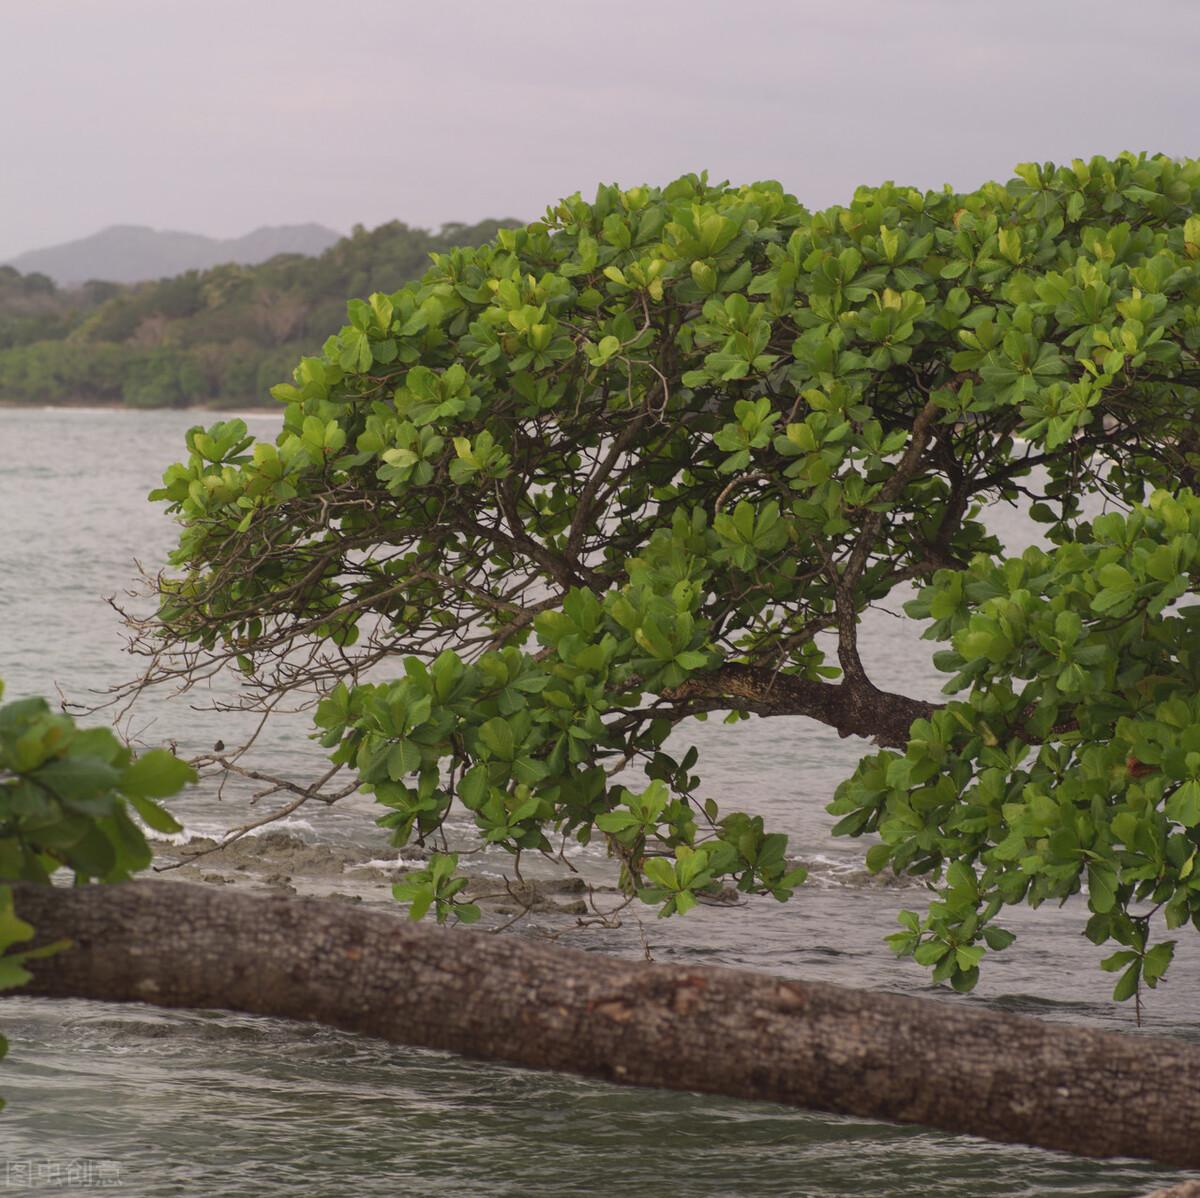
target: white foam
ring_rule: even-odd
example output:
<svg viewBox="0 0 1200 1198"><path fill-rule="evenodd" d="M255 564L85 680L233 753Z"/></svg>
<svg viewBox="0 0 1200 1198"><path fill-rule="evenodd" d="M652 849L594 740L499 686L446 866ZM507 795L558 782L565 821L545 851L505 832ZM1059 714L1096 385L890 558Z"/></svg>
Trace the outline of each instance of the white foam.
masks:
<svg viewBox="0 0 1200 1198"><path fill-rule="evenodd" d="M146 834L147 839L155 843L167 844L177 847L185 846L195 839L201 838L219 840L225 835L225 829L219 825L185 824L179 833L168 833L152 830L136 817L136 813L129 811L130 815Z"/></svg>
<svg viewBox="0 0 1200 1198"><path fill-rule="evenodd" d="M313 824L307 819L289 816L257 827L248 831L245 835L256 837L274 831L288 831L309 833L315 837L317 833Z"/></svg>
<svg viewBox="0 0 1200 1198"><path fill-rule="evenodd" d="M384 870L416 868L428 863L418 859L407 861L401 856L393 858L379 858L371 859L349 868L374 868Z"/></svg>
<svg viewBox="0 0 1200 1198"><path fill-rule="evenodd" d="M227 826L222 824L200 822L185 825L179 833L167 833L151 830L145 824L141 824L149 840L178 847L185 846L195 839L202 838L222 842L240 825ZM275 830L304 833L316 836L316 829L310 821L302 818L285 817L245 832L245 836L256 837Z"/></svg>

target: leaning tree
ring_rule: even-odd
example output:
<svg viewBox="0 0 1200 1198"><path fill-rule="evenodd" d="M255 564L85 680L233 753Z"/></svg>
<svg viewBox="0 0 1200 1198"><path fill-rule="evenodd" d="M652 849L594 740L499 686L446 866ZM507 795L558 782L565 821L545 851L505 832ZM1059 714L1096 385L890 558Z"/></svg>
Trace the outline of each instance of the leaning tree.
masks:
<svg viewBox="0 0 1200 1198"><path fill-rule="evenodd" d="M906 913L892 944L962 990L974 985L983 953L1013 939L996 921L1005 905L1087 894L1090 939L1113 943L1118 999L1162 978L1173 950L1159 930L1200 923L1200 607L1186 605L1200 577L1200 215L1200 162L1130 155L1017 168L1017 178L969 193L862 187L847 206L812 214L774 182L733 188L691 174L661 189L602 187L591 204L575 195L482 248L438 254L420 283L349 304L349 324L272 393L287 406L276 441L253 441L237 419L188 432L188 461L169 468L159 491L183 527L155 616L137 628L150 680L196 681L231 663L243 672L246 698L266 710L286 696L319 694L315 723L341 777L314 798L360 786L377 798L396 843L438 841L452 805L462 804L487 844L554 855L567 840L605 839L626 889L670 915L718 882L785 900L802 879L779 833L698 793L697 754L664 747L675 727L711 712L802 715L875 745L831 802L839 835L876 834L867 864L926 877L935 894L926 914ZM908 583L950 697L940 705L876 687L857 639L863 611ZM405 883L415 913L474 917L448 855ZM995 502L1027 504L1044 544L1009 558L980 515Z"/></svg>

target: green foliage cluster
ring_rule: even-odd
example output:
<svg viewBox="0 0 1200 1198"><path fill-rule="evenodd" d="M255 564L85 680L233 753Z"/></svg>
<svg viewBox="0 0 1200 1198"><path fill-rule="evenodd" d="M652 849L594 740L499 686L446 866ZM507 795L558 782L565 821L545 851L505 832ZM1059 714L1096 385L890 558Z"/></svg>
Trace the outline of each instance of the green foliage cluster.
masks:
<svg viewBox="0 0 1200 1198"><path fill-rule="evenodd" d="M79 400L148 408L204 404L221 406L262 402L271 386L342 317L345 296L393 288L423 272L431 253L459 243L475 244L495 235L500 222L486 221L476 226L448 225L436 234L392 222L369 232L360 226L318 258L286 253L256 266L227 265L133 286L92 281L78 289L60 289L44 274L21 275L11 267L0 267L0 399L44 403Z"/></svg>
<svg viewBox="0 0 1200 1198"><path fill-rule="evenodd" d="M58 950L59 944L15 951L12 947L32 939L35 930L15 913L9 881L49 884L58 870L68 869L75 883L124 881L150 864L151 854L141 824L159 832L179 832L181 827L159 803L196 779L194 770L165 750L151 750L137 757L107 728L80 729L69 716L52 711L44 699L35 697L0 705L0 954L0 990L20 985L29 979L26 962ZM0 1036L0 1056L8 1046Z"/></svg>
<svg viewBox="0 0 1200 1198"><path fill-rule="evenodd" d="M925 636L952 645L934 656L936 666L954 675L945 690L968 696L913 724L905 753L886 751L864 761L832 805L844 833L879 832L883 842L868 850L868 865L946 878L923 923L910 914L892 943L962 989L974 985L983 945L1000 949L1012 936L991 923L1005 905L1067 899L1087 883L1089 939L1123 945L1103 966L1124 969L1115 997L1131 997L1141 979L1154 986L1171 960L1175 941L1150 942L1152 919L1161 913L1167 930L1200 922L1200 877L1193 874L1200 834L1200 605L1178 606L1200 575L1200 498L1158 490L1126 515L1114 511L1091 522L1087 536L1000 562L979 556L963 571L941 571L906 609L911 616L932 621Z"/></svg>
<svg viewBox="0 0 1200 1198"><path fill-rule="evenodd" d="M432 906L439 923L445 923L452 915L458 922L469 924L477 921L481 914L479 906L456 897L467 887L467 878L454 874L458 863L458 853L436 853L431 856L429 865L422 870L414 871L392 887L393 897L408 904L412 919L421 919Z"/></svg>
<svg viewBox="0 0 1200 1198"><path fill-rule="evenodd" d="M519 854L602 836L619 862L624 886L671 914L720 883L785 900L803 876L780 833L702 793L695 750L667 748L674 728L709 711L806 716L883 744L839 791L833 806L843 835L880 834L868 862L926 877L937 895L927 917L907 916L895 943L962 989L974 984L981 955L1010 938L992 919L1004 904L1087 892L1093 939L1118 942L1119 997L1161 977L1170 951L1150 942L1151 919L1197 922L1191 863L1200 840L1197 777L1196 485L1200 459L1200 162L1127 155L1019 168L1014 179L969 193L862 187L848 205L812 214L774 182L733 188L688 175L661 189L602 187L591 204L573 195L526 229L501 230L492 244L442 253L417 284L349 304L349 323L272 392L287 407L276 443L253 443L239 421L190 432L188 461L169 467L159 492L184 525L149 641L188 652L187 670L234 660L264 705L283 688L318 687L321 742L379 798L396 842L438 840L453 803L467 811L483 841ZM941 707L876 688L857 646L861 612L914 580L922 589L908 614L927 621L958 698ZM1011 560L981 519L985 504L1021 501L1043 522L1049 547ZM422 906L453 909L450 874L423 877ZM363 675L405 653L398 680ZM1095 521L1083 515L1089 494L1115 511ZM638 764L647 785L623 785L616 772Z"/></svg>

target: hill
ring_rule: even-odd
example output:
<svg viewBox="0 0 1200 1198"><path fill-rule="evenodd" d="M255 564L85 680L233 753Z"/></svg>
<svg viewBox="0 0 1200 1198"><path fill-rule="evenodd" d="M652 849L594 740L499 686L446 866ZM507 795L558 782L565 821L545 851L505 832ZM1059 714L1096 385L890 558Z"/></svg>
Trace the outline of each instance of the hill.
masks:
<svg viewBox="0 0 1200 1198"><path fill-rule="evenodd" d="M0 401L22 403L120 403L135 407L190 406L239 406L267 403L269 387L288 380L300 356L319 353L324 340L346 322L346 298L393 292L425 272L431 254L491 240L500 228L517 222L488 220L472 226L451 224L434 233L394 221L369 231L360 226L319 255L280 254L254 266L227 263L150 282L127 284L93 281L75 288L61 288L45 273L22 273L10 266L0 266Z"/></svg>
<svg viewBox="0 0 1200 1198"><path fill-rule="evenodd" d="M263 227L236 239L217 239L197 234L131 225L116 225L84 238L23 253L6 263L22 273L43 273L61 286L77 285L89 280L131 283L169 277L191 270L205 270L228 262L253 266L284 252L318 256L338 240L338 234L322 225L310 224Z"/></svg>

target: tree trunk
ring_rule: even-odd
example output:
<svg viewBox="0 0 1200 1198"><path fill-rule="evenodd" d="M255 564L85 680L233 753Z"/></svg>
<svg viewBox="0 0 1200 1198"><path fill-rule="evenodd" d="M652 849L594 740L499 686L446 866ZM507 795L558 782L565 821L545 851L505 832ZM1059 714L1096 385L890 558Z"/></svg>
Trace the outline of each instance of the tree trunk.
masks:
<svg viewBox="0 0 1200 1198"><path fill-rule="evenodd" d="M1097 1157L1124 1155L1185 1167L1200 1167L1200 1047L1172 1040L1108 1033L931 1001L719 968L696 968L627 961L526 939L417 925L390 913L290 897L266 898L166 881L140 881L116 886L14 887L18 913L38 928L39 942L68 937L75 946L34 965L35 979L22 993L232 1010L316 1022L401 1043L534 1068L566 1071L624 1084L699 1091L926 1126Z"/></svg>

